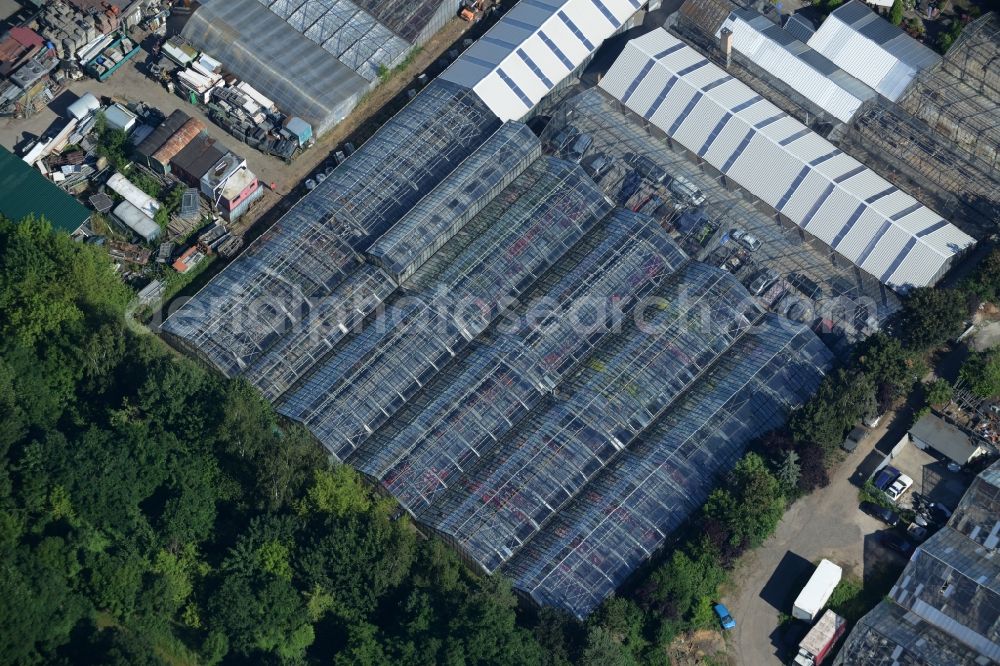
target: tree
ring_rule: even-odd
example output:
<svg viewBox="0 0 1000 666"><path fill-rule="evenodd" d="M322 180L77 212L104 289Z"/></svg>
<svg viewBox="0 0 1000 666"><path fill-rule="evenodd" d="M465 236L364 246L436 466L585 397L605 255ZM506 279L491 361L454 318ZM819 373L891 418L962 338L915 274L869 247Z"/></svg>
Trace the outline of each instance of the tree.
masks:
<svg viewBox="0 0 1000 666"><path fill-rule="evenodd" d="M798 448L801 454L800 463L800 474L798 482L798 489L805 494L820 488L826 487L829 483L829 478L825 462L825 452L816 444L804 444Z"/></svg>
<svg viewBox="0 0 1000 666"><path fill-rule="evenodd" d="M964 296L957 290L921 287L911 291L904 301L902 310L896 315L893 327L906 348L915 351L923 351L941 344L959 334L967 313Z"/></svg>
<svg viewBox="0 0 1000 666"><path fill-rule="evenodd" d="M797 489L800 475L799 456L794 450L789 450L781 460L775 472L775 476L786 494L793 494Z"/></svg>
<svg viewBox="0 0 1000 666"><path fill-rule="evenodd" d="M892 24L899 26L902 22L904 13L904 9L902 0L894 0L891 8L889 17Z"/></svg>
<svg viewBox="0 0 1000 666"><path fill-rule="evenodd" d="M973 353L964 363L960 371L960 377L970 388L975 395L985 398L1000 396L1000 352L991 351L983 353Z"/></svg>
<svg viewBox="0 0 1000 666"><path fill-rule="evenodd" d="M792 414L789 420L789 429L796 441L817 443L827 452L834 450L843 440L846 431L864 416L876 412L875 385L867 375L841 369L824 377L816 394Z"/></svg>
<svg viewBox="0 0 1000 666"><path fill-rule="evenodd" d="M599 626L609 632L618 642L638 656L646 646L646 642L643 636L645 618L640 608L630 599L611 595L593 614L590 619L591 626Z"/></svg>
<svg viewBox="0 0 1000 666"><path fill-rule="evenodd" d="M719 554L706 540L700 540L687 550L681 549L675 550L670 559L653 573L649 581L654 589L646 594L653 608L667 617L682 621L685 625L692 621L700 599L707 597L714 598L717 594L718 588L725 579L725 572L721 565Z"/></svg>
<svg viewBox="0 0 1000 666"><path fill-rule="evenodd" d="M728 476L725 484L711 493L703 509L705 516L719 522L727 530L730 545L740 550L757 547L771 534L782 517L785 507L785 499L778 481L769 471L764 461L759 455L751 453L740 460Z"/></svg>
<svg viewBox="0 0 1000 666"><path fill-rule="evenodd" d="M860 344L855 359L856 366L877 385L888 385L895 396L917 379L913 374L918 365L910 352L906 351L898 339L880 330Z"/></svg>
<svg viewBox="0 0 1000 666"><path fill-rule="evenodd" d="M942 379L938 379L926 385L925 386L927 404L932 405L941 405L950 401L953 395L953 386L946 380Z"/></svg>
<svg viewBox="0 0 1000 666"><path fill-rule="evenodd" d="M1000 249L993 249L980 263L975 272L963 286L966 291L987 302L997 303L1000 299Z"/></svg>
<svg viewBox="0 0 1000 666"><path fill-rule="evenodd" d="M233 650L249 658L256 651L273 651L287 658L301 657L306 647L312 643L314 635L301 597L289 581L264 574L253 576L234 574L224 578L219 589L209 601L209 621L225 633Z"/></svg>
<svg viewBox="0 0 1000 666"><path fill-rule="evenodd" d="M943 54L947 52L960 35L964 26L963 22L957 18L953 18L950 23L947 29L941 32L938 37L937 44L938 50Z"/></svg>
<svg viewBox="0 0 1000 666"><path fill-rule="evenodd" d="M581 660L582 666L638 666L638 662L632 652L615 639L612 633L602 627L595 627L588 632L586 647Z"/></svg>

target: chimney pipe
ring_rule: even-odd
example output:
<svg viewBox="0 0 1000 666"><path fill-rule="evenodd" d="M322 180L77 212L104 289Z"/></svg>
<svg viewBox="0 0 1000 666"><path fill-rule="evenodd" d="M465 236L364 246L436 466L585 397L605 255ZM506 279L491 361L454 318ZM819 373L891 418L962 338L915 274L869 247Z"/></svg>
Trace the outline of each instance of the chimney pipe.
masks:
<svg viewBox="0 0 1000 666"><path fill-rule="evenodd" d="M731 63L731 59L733 39L733 32L728 28L722 28L720 35L720 48L725 58L725 65L728 70Z"/></svg>

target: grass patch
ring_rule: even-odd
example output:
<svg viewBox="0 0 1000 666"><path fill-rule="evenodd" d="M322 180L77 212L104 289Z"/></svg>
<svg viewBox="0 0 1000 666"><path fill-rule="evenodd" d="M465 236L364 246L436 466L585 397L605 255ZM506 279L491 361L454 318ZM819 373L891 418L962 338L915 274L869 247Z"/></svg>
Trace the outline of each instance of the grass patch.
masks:
<svg viewBox="0 0 1000 666"><path fill-rule="evenodd" d="M844 578L832 593L828 603L829 608L846 619L851 624L856 622L886 597L900 574L899 567L883 566L874 570L870 575L866 584L855 578Z"/></svg>

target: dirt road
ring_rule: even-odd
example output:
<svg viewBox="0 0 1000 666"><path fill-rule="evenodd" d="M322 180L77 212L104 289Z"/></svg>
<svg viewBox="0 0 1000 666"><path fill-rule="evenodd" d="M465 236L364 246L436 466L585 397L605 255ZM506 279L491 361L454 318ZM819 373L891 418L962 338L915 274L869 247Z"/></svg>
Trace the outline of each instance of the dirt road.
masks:
<svg viewBox="0 0 1000 666"><path fill-rule="evenodd" d="M904 562L878 544L875 535L886 526L858 510L858 487L850 480L857 466L871 451L878 440L888 432L895 413L885 417L873 436L834 471L829 486L801 499L790 507L772 536L764 545L748 554L733 573L732 579L741 583L724 598L738 624L732 635L732 653L739 665L762 666L783 664L781 657L804 635L805 625L779 628L779 614L790 614L794 599L811 574L818 559L827 558L842 566L845 575L864 580L887 562L901 567Z"/></svg>

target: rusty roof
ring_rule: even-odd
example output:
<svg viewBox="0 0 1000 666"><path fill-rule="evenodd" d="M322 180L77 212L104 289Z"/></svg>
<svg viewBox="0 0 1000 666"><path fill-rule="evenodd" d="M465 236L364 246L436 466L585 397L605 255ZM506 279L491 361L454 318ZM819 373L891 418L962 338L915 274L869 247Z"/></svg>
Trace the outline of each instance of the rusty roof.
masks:
<svg viewBox="0 0 1000 666"><path fill-rule="evenodd" d="M152 159L162 164L166 164L194 139L206 129L205 125L198 118L190 118L152 155Z"/></svg>

